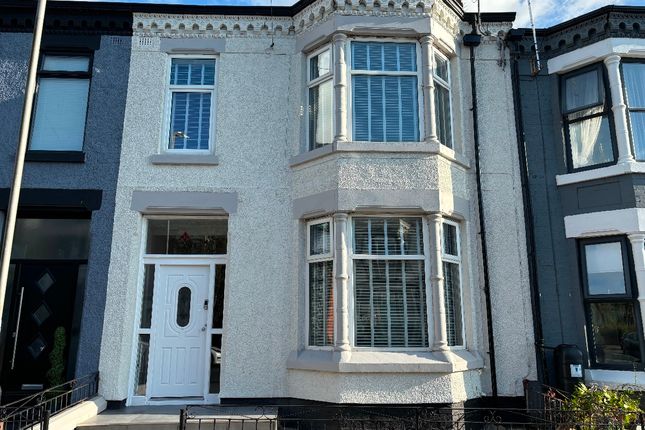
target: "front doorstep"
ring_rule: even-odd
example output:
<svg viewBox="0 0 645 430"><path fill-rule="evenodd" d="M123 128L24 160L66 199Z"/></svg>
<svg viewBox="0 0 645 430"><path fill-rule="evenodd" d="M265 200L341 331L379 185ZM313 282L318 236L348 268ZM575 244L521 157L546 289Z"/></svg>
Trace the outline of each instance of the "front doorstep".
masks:
<svg viewBox="0 0 645 430"><path fill-rule="evenodd" d="M192 397L170 398L148 398L144 396L133 396L126 402L126 406L154 406L177 405L216 405L220 404L220 400L218 394L210 394L203 397Z"/></svg>

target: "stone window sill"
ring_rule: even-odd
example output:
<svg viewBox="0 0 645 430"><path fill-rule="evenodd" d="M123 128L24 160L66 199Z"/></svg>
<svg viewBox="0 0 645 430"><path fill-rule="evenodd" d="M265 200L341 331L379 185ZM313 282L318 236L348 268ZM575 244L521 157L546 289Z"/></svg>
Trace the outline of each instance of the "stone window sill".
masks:
<svg viewBox="0 0 645 430"><path fill-rule="evenodd" d="M219 164L219 159L216 155L210 154L189 154L167 153L162 154L157 154L149 156L150 163L154 165L202 165L215 166Z"/></svg>
<svg viewBox="0 0 645 430"><path fill-rule="evenodd" d="M27 150L25 157L25 161L32 162L51 162L74 163L85 163L85 153L82 151L58 151L36 150Z"/></svg>
<svg viewBox="0 0 645 430"><path fill-rule="evenodd" d="M301 370L322 371L340 373L451 373L484 368L483 359L476 354L465 350L452 350L440 352L420 351L394 352L353 350L348 361L341 360L340 355L337 351L327 350L312 350L307 349L292 353L288 360L287 367L293 370Z"/></svg>
<svg viewBox="0 0 645 430"><path fill-rule="evenodd" d="M296 167L339 153L397 153L436 154L465 168L470 168L470 164L467 158L451 149L437 142L390 143L356 142L352 142L338 143L334 143L291 157L290 162L290 167Z"/></svg>
<svg viewBox="0 0 645 430"><path fill-rule="evenodd" d="M644 390L643 386L645 386L645 372L629 370L625 371L616 370L594 369L585 369L585 380L589 382L593 382L610 386L611 387L619 388L632 387L640 391Z"/></svg>
<svg viewBox="0 0 645 430"><path fill-rule="evenodd" d="M645 173L645 162L626 162L609 166L572 173L556 175L556 184L559 186L572 184L610 177L633 173Z"/></svg>

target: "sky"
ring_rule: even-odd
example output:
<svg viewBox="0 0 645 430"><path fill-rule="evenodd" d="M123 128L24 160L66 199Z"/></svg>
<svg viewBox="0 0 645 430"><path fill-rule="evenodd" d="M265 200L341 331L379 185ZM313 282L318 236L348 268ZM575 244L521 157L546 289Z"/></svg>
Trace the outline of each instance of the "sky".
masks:
<svg viewBox="0 0 645 430"><path fill-rule="evenodd" d="M645 6L645 0L532 0L533 15L537 28L548 27L610 4ZM530 24L527 0L480 0L481 4L481 11L518 12L514 27L528 27ZM143 3L192 4L229 5L269 5L272 1L273 5L292 5L295 0L122 0ZM466 11L477 11L477 0L462 0ZM110 1L121 1L119 0L106 0Z"/></svg>

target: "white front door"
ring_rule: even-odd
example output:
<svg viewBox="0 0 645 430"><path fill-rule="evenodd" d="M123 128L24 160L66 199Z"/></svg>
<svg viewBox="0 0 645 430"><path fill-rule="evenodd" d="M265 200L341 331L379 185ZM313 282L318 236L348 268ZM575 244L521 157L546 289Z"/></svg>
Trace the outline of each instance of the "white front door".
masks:
<svg viewBox="0 0 645 430"><path fill-rule="evenodd" d="M210 266L176 265L166 265L160 264L155 277L152 322L152 345L149 381L149 396L153 398L184 397L201 397L204 393L206 380L205 369L206 347L208 328L208 309Z"/></svg>

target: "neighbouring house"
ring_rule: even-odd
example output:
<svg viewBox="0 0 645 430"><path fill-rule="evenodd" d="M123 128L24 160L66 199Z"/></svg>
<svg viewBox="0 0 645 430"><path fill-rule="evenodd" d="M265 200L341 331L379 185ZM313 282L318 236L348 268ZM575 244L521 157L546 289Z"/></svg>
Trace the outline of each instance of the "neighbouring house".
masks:
<svg viewBox="0 0 645 430"><path fill-rule="evenodd" d="M537 378L521 182L508 51L503 41L515 14L483 14L481 36L472 35L475 16L464 14L459 0L438 0L429 2L301 0L291 7L192 6L133 4L109 6L133 12L133 35L128 74L121 70L118 79L129 79L122 133L112 144L122 141L103 328L100 344L101 394L114 405L304 400L360 404L455 404L488 396L521 397L525 381Z"/></svg>
<svg viewBox="0 0 645 430"><path fill-rule="evenodd" d="M645 290L645 202L642 197L645 184L645 19L645 7L608 6L549 28L537 30L537 44L541 62L538 70L531 30L512 30L511 39L514 92L517 104L520 152L524 153L522 166L526 174L529 247L533 260L541 335L536 336L545 370L545 381L554 385L557 365L553 359L553 349L561 344L576 345L584 354L584 380L615 385L636 385L642 387L645 383L643 325Z"/></svg>
<svg viewBox="0 0 645 430"><path fill-rule="evenodd" d="M38 69L38 91L34 106L7 291L0 343L0 381L3 405L8 400L99 370L99 341L101 337L111 248L113 219L130 61L132 14L91 3L84 4L82 9L75 3L51 2L48 10ZM2 121L0 167L0 227L4 227L4 219L13 172L32 37L35 3L22 1L3 1L0 7L0 117ZM51 371L56 363L59 370ZM53 350L60 352L50 357Z"/></svg>

